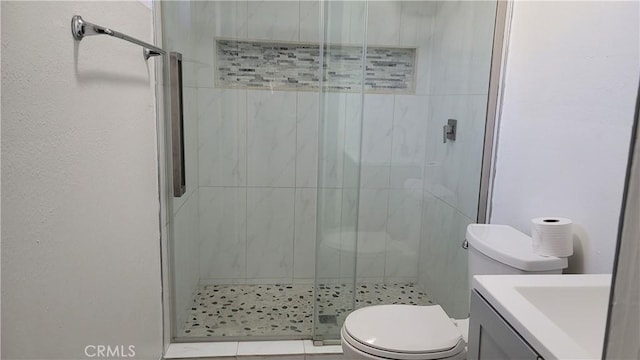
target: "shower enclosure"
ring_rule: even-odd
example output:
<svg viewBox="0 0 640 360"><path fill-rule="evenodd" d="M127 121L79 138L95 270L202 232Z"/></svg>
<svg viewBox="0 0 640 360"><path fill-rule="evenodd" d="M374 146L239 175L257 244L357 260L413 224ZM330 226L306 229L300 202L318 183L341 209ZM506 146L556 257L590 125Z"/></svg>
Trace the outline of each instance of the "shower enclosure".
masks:
<svg viewBox="0 0 640 360"><path fill-rule="evenodd" d="M339 328L349 312L361 306L396 303L421 305L440 304L451 317L464 318L468 313L468 290L465 252L461 246L467 224L484 220L478 214L481 176L497 1L246 1L168 2L161 2L163 47L182 54L184 141L186 194L169 199L167 225L172 337L177 341L205 340L308 339L327 341L339 339Z"/></svg>

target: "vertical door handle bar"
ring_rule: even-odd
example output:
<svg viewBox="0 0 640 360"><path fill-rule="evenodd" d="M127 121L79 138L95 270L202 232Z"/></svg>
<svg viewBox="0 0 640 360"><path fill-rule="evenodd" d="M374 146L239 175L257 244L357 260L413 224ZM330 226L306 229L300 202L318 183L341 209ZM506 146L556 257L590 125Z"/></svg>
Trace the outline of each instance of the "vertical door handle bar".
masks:
<svg viewBox="0 0 640 360"><path fill-rule="evenodd" d="M182 86L182 55L177 52L170 52L169 57L171 112L172 153L173 193L174 197L181 197L186 191L184 141L183 101Z"/></svg>

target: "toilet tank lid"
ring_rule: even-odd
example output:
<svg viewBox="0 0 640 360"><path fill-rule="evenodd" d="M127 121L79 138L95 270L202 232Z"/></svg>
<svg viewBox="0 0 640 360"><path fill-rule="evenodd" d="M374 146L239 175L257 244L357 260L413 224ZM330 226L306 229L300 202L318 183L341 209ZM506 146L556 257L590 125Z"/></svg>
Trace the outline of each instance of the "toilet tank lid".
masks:
<svg viewBox="0 0 640 360"><path fill-rule="evenodd" d="M533 250L532 245L532 239L528 236L508 225L484 224L470 224L467 228L466 239L471 247L489 257L497 261L518 269L525 271L542 271L559 270L567 267L567 258L547 257L536 254Z"/></svg>

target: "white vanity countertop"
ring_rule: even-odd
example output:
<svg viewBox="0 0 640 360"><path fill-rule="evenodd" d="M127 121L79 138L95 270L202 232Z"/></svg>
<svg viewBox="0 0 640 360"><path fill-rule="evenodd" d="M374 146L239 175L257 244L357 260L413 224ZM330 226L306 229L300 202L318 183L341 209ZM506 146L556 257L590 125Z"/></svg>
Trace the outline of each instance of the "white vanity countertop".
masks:
<svg viewBox="0 0 640 360"><path fill-rule="evenodd" d="M473 286L538 353L547 360L554 359L601 359L605 332L611 278L611 274L595 275L482 275L474 277Z"/></svg>

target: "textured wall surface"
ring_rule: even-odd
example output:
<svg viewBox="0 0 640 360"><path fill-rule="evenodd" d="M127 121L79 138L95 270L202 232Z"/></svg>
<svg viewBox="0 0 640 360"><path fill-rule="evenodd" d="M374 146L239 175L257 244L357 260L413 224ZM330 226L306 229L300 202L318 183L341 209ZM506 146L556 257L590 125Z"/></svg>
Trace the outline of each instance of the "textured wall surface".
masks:
<svg viewBox="0 0 640 360"><path fill-rule="evenodd" d="M640 11L638 2L514 2L502 114L500 122L491 223L509 224L530 235L530 219L541 216L559 216L574 219L575 248L569 272L610 273L612 268L628 148L640 67L640 36L638 29Z"/></svg>
<svg viewBox="0 0 640 360"><path fill-rule="evenodd" d="M86 345L135 346L136 359L159 359L162 351L162 317L160 268L158 183L152 61L147 65L141 57L141 47L105 36L90 37L78 43L71 37L69 24L72 14L80 14L90 21L117 29L146 41L152 41L152 11L139 2L2 2L2 344L2 359L84 359ZM38 27L27 19L48 19Z"/></svg>

